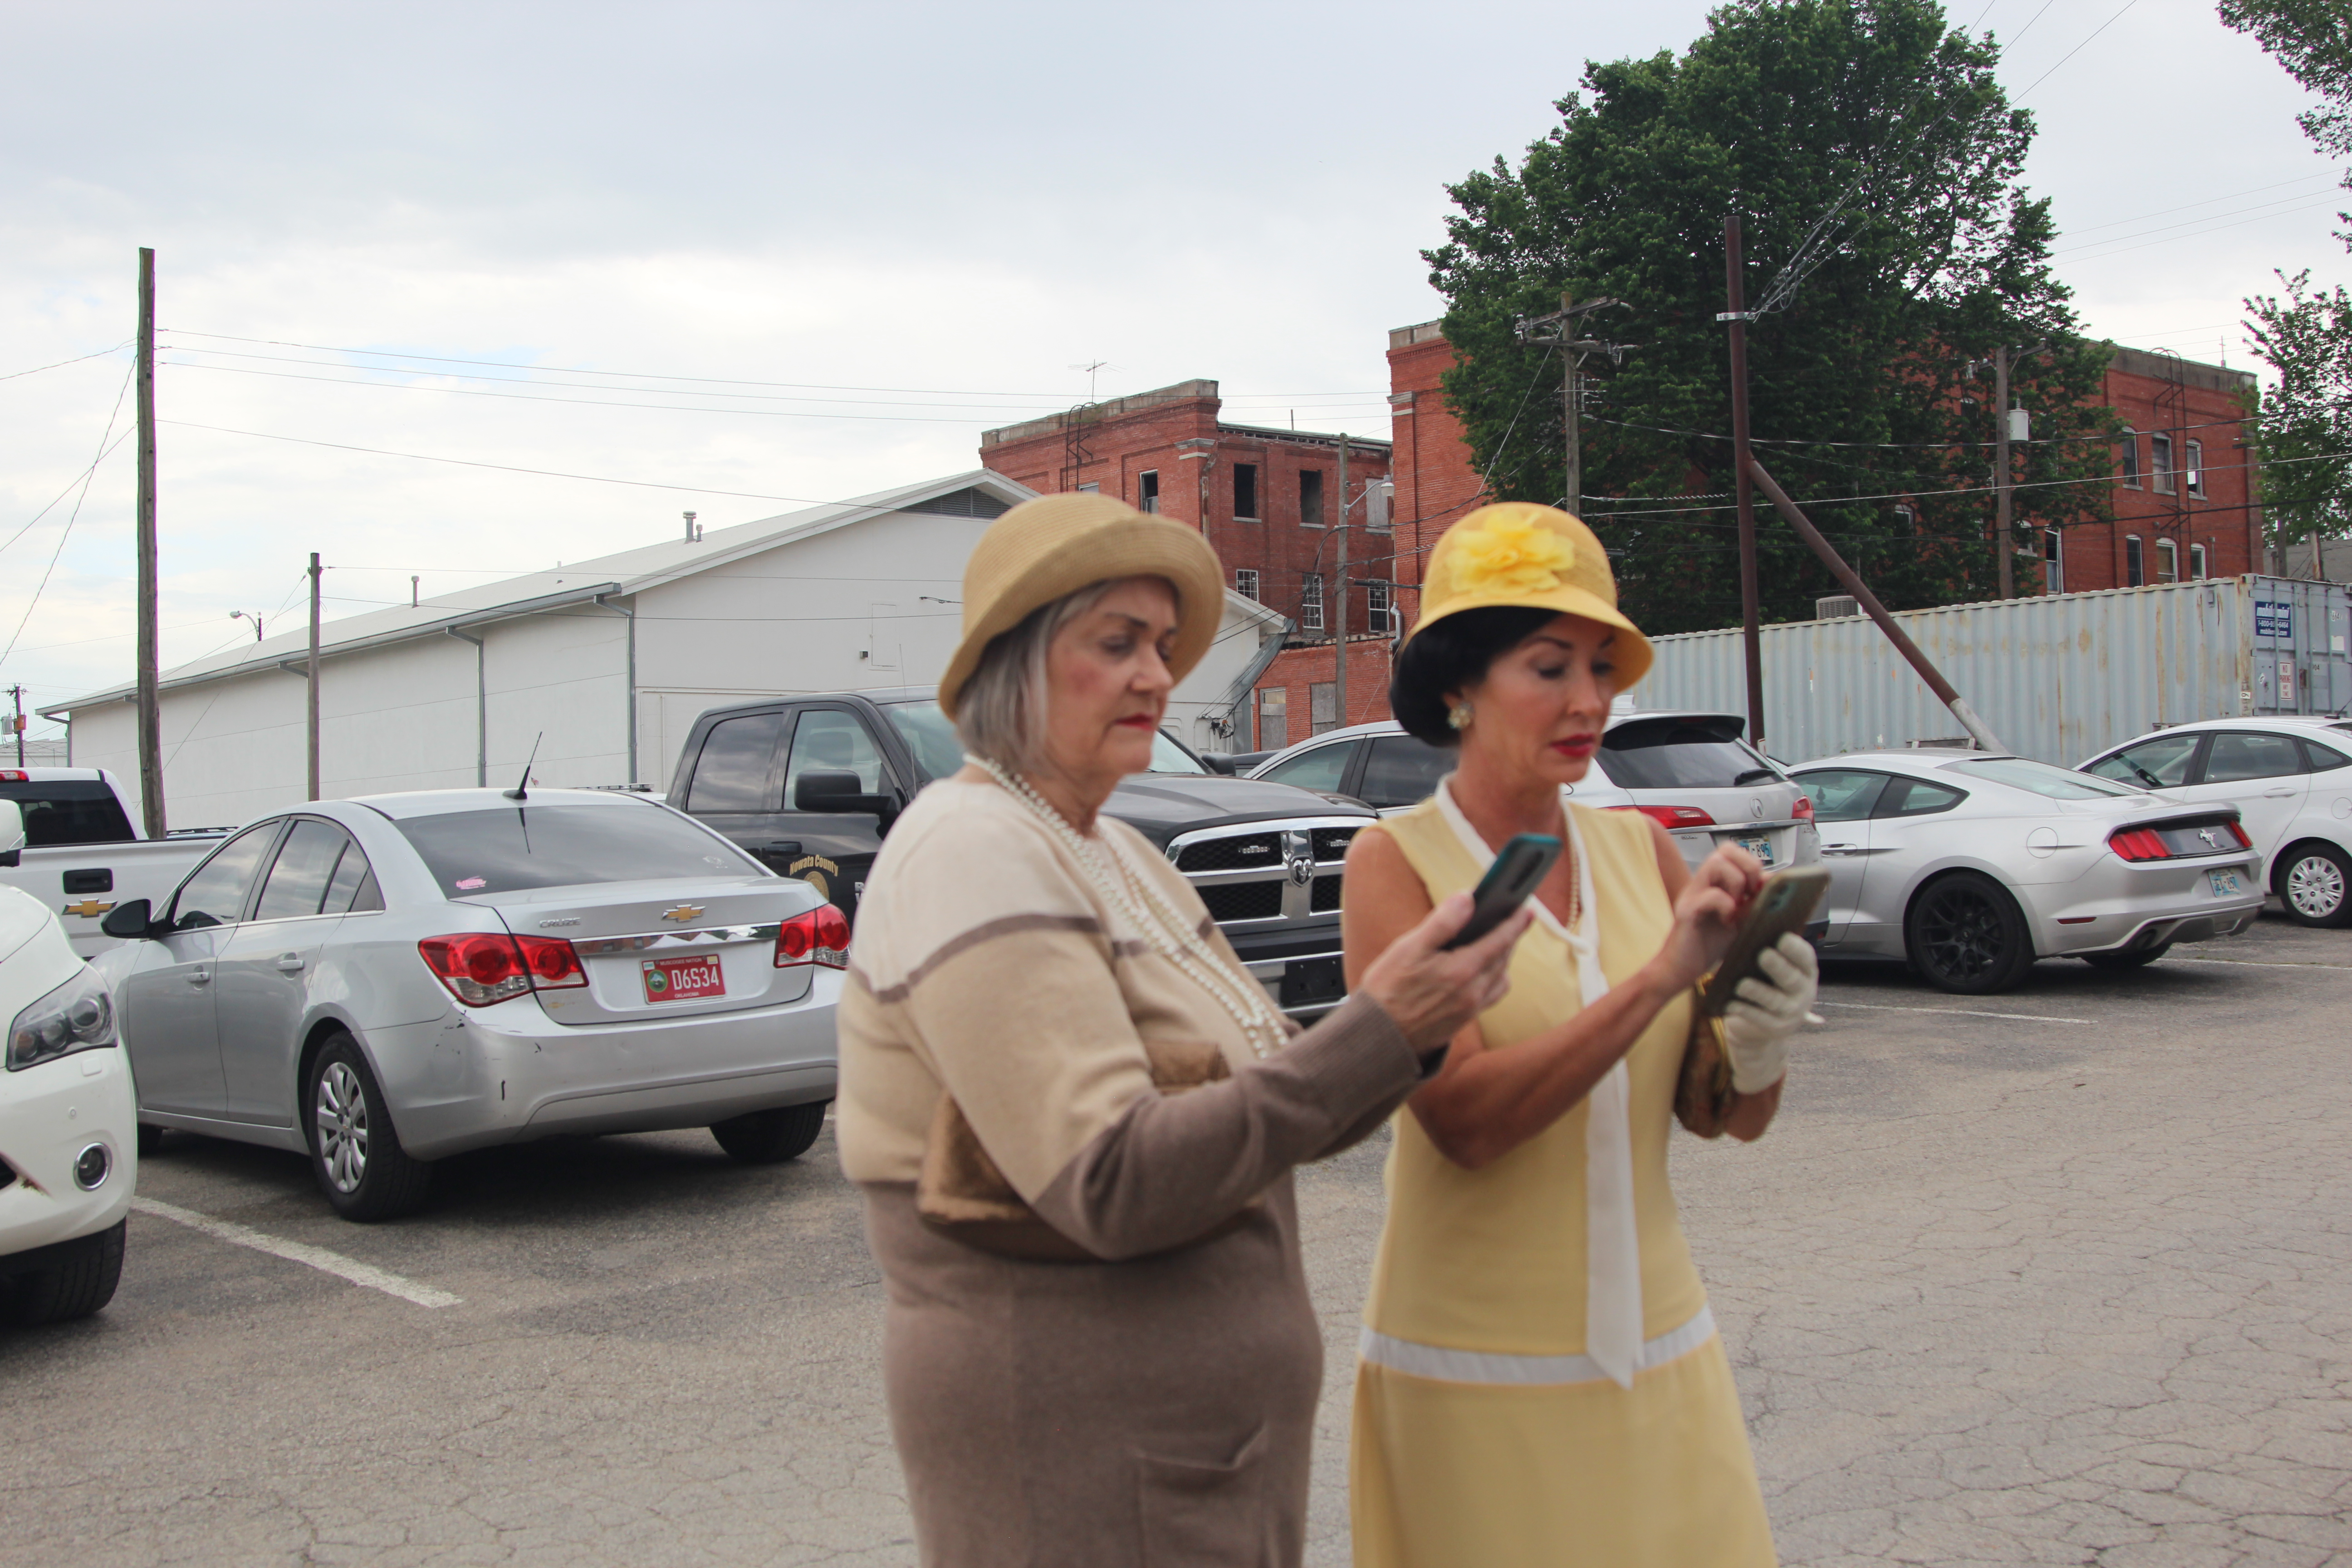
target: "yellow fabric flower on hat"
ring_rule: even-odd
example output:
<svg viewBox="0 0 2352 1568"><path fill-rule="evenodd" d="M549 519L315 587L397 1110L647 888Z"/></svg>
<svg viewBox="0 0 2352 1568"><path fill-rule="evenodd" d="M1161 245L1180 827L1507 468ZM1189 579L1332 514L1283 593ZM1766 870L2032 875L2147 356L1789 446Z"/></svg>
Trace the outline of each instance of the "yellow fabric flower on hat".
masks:
<svg viewBox="0 0 2352 1568"><path fill-rule="evenodd" d="M1526 518L1505 515L1493 518L1475 530L1456 536L1451 565L1457 591L1481 595L1522 595L1546 594L1559 588L1575 563L1572 542L1541 523Z"/></svg>

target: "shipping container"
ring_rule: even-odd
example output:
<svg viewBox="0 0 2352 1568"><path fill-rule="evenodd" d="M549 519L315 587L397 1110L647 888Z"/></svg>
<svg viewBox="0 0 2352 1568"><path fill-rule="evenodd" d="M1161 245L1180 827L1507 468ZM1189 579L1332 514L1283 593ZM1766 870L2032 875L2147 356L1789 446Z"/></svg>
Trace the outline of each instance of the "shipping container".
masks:
<svg viewBox="0 0 2352 1568"><path fill-rule="evenodd" d="M2324 582L2248 576L1948 606L1897 614L1897 621L2000 740L2017 752L2069 767L2153 728L2209 718L2279 713L2344 715L2352 705L2352 587ZM1885 746L1969 743L1961 727L1869 618L1858 616L1762 627L1765 747L1787 763ZM1737 629L1657 637L1655 665L1636 695L1643 708L1746 712L1741 637Z"/></svg>

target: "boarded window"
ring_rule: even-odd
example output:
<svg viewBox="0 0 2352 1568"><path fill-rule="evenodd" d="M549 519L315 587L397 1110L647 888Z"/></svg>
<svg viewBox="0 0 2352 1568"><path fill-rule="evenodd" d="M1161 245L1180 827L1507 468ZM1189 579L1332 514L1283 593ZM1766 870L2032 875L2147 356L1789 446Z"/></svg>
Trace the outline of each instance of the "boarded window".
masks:
<svg viewBox="0 0 2352 1568"><path fill-rule="evenodd" d="M2154 489L2160 493L2171 493L2174 489L2174 461L2171 437L2164 434L2152 434L2150 437L2151 470Z"/></svg>
<svg viewBox="0 0 2352 1568"><path fill-rule="evenodd" d="M1319 682L1309 684L1311 733L1320 734L1339 727L1336 682Z"/></svg>
<svg viewBox="0 0 2352 1568"><path fill-rule="evenodd" d="M1288 744L1286 716L1286 689L1282 688L1262 689L1256 694L1258 728L1256 750L1279 751Z"/></svg>

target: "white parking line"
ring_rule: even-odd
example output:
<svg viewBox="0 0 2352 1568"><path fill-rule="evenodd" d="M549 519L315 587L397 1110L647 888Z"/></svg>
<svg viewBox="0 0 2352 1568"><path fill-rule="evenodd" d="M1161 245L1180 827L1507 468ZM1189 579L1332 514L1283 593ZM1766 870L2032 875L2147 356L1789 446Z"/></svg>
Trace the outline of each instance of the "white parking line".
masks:
<svg viewBox="0 0 2352 1568"><path fill-rule="evenodd" d="M2350 966L2342 964L2295 961L2263 961L2237 959L2196 957L2176 954L2170 956L2168 962L2182 963L2269 967L2306 967L2341 970Z"/></svg>
<svg viewBox="0 0 2352 1568"><path fill-rule="evenodd" d="M252 1248L341 1278L353 1284L381 1291L426 1309L459 1305L460 1298L438 1289L416 1283L393 1273L347 1258L326 1249L275 1237L236 1224L142 1196L131 1199L134 1210L182 1224L220 1240Z"/></svg>
<svg viewBox="0 0 2352 1568"><path fill-rule="evenodd" d="M1901 1012L1926 1015L1970 1016L2014 1021L2027 1021L2086 1026L2094 1021L2084 1019L1951 1008L1926 1007L1838 1002L1817 998L1813 1005L1819 1007L1838 1007Z"/></svg>

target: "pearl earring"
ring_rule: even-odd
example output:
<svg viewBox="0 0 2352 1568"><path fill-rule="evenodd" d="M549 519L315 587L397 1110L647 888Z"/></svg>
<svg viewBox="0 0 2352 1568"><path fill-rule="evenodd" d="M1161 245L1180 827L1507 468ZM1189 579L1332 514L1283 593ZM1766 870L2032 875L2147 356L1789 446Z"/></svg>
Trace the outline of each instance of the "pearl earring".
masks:
<svg viewBox="0 0 2352 1568"><path fill-rule="evenodd" d="M1472 721L1474 715L1472 707L1467 701L1454 703L1448 711L1447 720L1449 726L1456 731L1466 730Z"/></svg>

